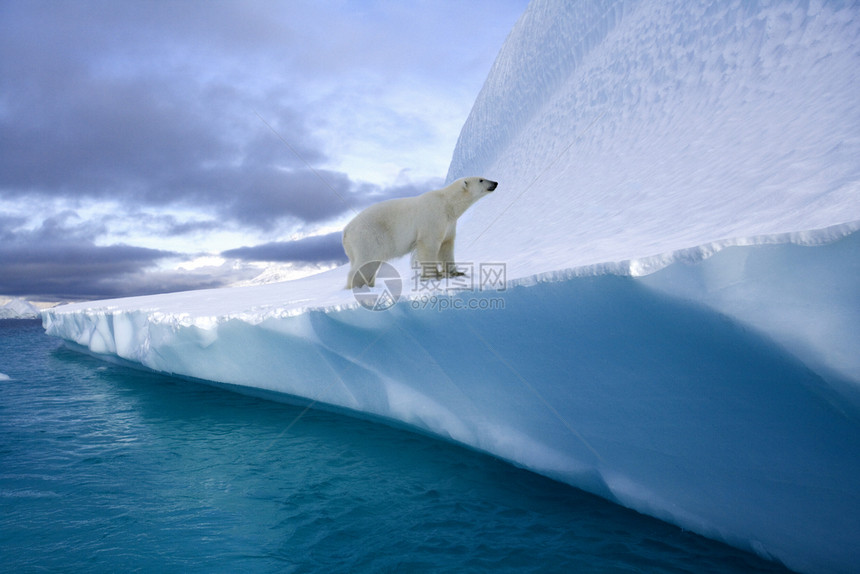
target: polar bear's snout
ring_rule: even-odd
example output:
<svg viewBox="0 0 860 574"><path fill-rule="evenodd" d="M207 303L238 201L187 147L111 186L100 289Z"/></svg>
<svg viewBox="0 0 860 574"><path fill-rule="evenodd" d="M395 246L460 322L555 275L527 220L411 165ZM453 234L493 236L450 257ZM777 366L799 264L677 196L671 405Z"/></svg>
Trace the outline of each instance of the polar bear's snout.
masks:
<svg viewBox="0 0 860 574"><path fill-rule="evenodd" d="M487 180L488 184L487 189L488 191L492 191L495 190L498 185L498 182Z"/></svg>

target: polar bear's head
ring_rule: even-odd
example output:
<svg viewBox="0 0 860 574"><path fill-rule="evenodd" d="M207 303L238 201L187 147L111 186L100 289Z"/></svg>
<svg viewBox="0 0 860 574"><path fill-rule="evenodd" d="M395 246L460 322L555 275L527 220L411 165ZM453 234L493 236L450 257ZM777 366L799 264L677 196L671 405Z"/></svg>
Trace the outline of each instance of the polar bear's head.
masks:
<svg viewBox="0 0 860 574"><path fill-rule="evenodd" d="M479 177L466 177L461 180L463 189L467 193L473 197L472 202L476 201L488 193L496 189L498 183L494 181Z"/></svg>
<svg viewBox="0 0 860 574"><path fill-rule="evenodd" d="M481 177L466 177L455 181L445 188L427 193L432 194L441 194L445 199L445 210L450 218L455 219L459 217L473 204L480 199L497 188L498 183Z"/></svg>

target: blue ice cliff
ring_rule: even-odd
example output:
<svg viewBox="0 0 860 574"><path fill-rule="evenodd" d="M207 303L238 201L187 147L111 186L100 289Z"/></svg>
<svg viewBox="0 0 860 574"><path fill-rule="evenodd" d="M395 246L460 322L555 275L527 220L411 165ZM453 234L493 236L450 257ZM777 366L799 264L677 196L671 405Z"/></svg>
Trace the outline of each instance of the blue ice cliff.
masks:
<svg viewBox="0 0 860 574"><path fill-rule="evenodd" d="M42 311L45 330L81 350L163 372L389 421L475 448L688 529L780 561L800 572L852 572L860 565L860 194L860 7L850 2L534 1L511 31L464 126L450 166L449 179L478 174L501 182L498 189L460 219L457 256L472 272L465 281L432 290L411 281L408 261L394 262L404 278L404 298L386 311L369 311L344 289L345 267L294 282L76 304Z"/></svg>

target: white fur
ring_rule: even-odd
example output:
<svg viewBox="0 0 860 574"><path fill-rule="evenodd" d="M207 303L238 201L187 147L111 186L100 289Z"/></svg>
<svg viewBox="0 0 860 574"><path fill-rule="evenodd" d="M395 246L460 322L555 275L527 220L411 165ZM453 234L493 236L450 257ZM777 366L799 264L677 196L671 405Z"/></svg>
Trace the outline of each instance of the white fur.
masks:
<svg viewBox="0 0 860 574"><path fill-rule="evenodd" d="M373 286L377 268L380 263L412 252L414 256L413 264L422 268L422 277L438 277L440 273L452 275L456 273L454 265L454 244L457 220L472 204L496 188L497 183L480 177L468 177L457 180L445 188L430 191L416 197L395 199L381 202L366 208L347 224L343 234L343 245L351 264L347 282L347 288L359 287L364 285ZM376 262L375 266L366 267L361 274L355 274L364 264Z"/></svg>

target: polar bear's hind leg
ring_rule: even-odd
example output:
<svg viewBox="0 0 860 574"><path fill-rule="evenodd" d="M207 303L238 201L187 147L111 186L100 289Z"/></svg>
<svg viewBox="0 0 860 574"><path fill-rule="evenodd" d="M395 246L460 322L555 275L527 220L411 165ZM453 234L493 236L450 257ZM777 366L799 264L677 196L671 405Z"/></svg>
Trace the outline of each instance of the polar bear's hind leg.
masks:
<svg viewBox="0 0 860 574"><path fill-rule="evenodd" d="M364 234L355 232L347 227L344 232L343 239L343 247L350 261L350 267L347 278L346 288L349 289L365 286L373 287L376 273L381 263L378 261L368 261L366 253L366 242L356 241L357 238L362 239Z"/></svg>
<svg viewBox="0 0 860 574"><path fill-rule="evenodd" d="M365 286L370 287L374 287L375 283L375 278L382 261L371 261L362 264L354 269L351 266L347 288L356 288Z"/></svg>

